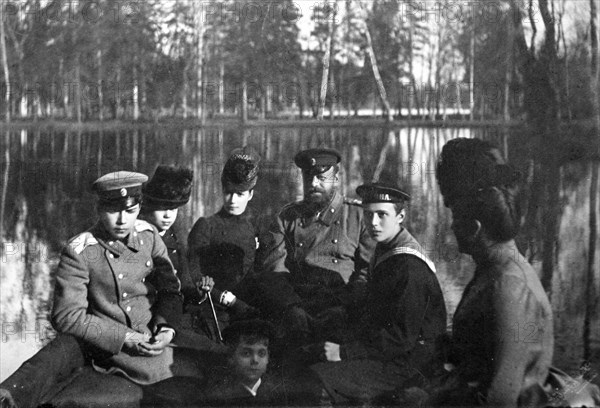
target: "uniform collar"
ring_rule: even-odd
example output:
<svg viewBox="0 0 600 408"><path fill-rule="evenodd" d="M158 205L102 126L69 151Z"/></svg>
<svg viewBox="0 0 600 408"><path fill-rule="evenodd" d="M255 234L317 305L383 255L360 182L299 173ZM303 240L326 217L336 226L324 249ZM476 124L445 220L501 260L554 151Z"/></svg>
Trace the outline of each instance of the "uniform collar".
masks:
<svg viewBox="0 0 600 408"><path fill-rule="evenodd" d="M118 256L122 255L127 249L138 252L140 248L139 234L134 227L132 231L127 238L127 242L112 239L101 223L99 221L92 229L93 234L97 239L100 245L114 254Z"/></svg>
<svg viewBox="0 0 600 408"><path fill-rule="evenodd" d="M329 204L324 210L320 212L318 218L321 222L327 226L330 226L333 221L337 218L338 214L343 203L343 196L337 192L336 192L333 198Z"/></svg>

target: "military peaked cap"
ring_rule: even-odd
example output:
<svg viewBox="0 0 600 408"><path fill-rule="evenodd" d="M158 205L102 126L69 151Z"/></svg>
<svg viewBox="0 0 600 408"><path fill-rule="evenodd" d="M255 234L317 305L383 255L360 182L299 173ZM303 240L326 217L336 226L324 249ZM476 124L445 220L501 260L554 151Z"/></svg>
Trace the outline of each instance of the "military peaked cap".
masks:
<svg viewBox="0 0 600 408"><path fill-rule="evenodd" d="M341 160L341 155L337 150L325 148L316 148L304 150L296 154L294 161L297 166L303 170L309 170L313 171L316 170L320 173L327 171L332 166L340 162Z"/></svg>
<svg viewBox="0 0 600 408"><path fill-rule="evenodd" d="M92 185L93 191L97 194L101 205L112 205L125 207L129 207L137 204L141 202L142 190L142 184L148 180L147 176L141 173L126 171L117 171L105 175L97 179Z"/></svg>

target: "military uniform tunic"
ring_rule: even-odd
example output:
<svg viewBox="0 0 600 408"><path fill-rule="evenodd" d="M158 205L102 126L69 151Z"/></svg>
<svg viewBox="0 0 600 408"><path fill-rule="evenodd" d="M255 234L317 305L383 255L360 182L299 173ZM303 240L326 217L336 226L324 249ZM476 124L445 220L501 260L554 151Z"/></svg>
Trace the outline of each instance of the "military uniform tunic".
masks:
<svg viewBox="0 0 600 408"><path fill-rule="evenodd" d="M118 372L139 383L152 383L173 376L173 348L167 347L162 354L153 357L133 356L122 350L127 332L135 331L152 334L160 323L177 324L181 311L180 283L175 274L165 246L155 228L145 221L136 220L133 232L129 235L127 243L112 239L99 223L87 231L72 238L63 251L57 272L52 317L52 322L57 331L71 334L83 340L97 350L93 363L96 369L109 373Z"/></svg>
<svg viewBox="0 0 600 408"><path fill-rule="evenodd" d="M342 195L336 193L330 204L315 217L307 213L307 207L304 202L292 203L283 208L277 217L265 239L265 257L263 268L265 281L263 287L264 294L269 302L273 303L276 309L282 309L290 305L304 303L303 307L317 311L321 308L343 303L341 297L345 286L350 282L359 286L366 282L369 260L375 243L369 236L362 222L362 209L346 201ZM288 279L273 279L274 275Z"/></svg>
<svg viewBox="0 0 600 408"><path fill-rule="evenodd" d="M444 334L446 325L446 313L444 301L433 263L420 250L420 246L407 230L403 229L390 243L377 243L368 282L367 301L362 319L356 330L356 338L340 345L340 354L342 361L315 364L312 368L319 376L325 387L336 402L363 400L371 401L402 386L404 381L432 373L433 368L441 367L441 360L435 358L435 343Z"/></svg>

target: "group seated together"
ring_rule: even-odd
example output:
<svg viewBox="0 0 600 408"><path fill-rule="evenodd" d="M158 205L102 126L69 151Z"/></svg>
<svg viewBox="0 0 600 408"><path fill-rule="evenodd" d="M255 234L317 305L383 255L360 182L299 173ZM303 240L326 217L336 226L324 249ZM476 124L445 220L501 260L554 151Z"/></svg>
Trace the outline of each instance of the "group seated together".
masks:
<svg viewBox="0 0 600 408"><path fill-rule="evenodd" d="M172 227L180 208L190 200L194 172L185 168L159 165L149 182L146 175L129 171L110 172L93 182L99 221L70 240L62 252L55 278L54 300L51 319L58 335L0 385L2 407L143 407L383 405L388 406L592 406L600 400L597 386L576 381L553 367L553 324L551 307L537 274L514 245L521 218L518 195L520 176L503 158L494 144L476 139L454 139L445 144L435 170L442 196L453 217L452 228L461 252L471 256L477 266L453 317L451 333L447 331L446 307L435 266L403 224L411 195L389 180L374 180L355 189L360 200L346 198L339 192L341 153L325 147L300 151L293 159L302 172L304 200L286 205L268 222L247 207L259 177L260 159L249 146L234 150L222 169L223 206L216 214L196 220L188 237L177 236ZM527 333L528 339L515 338L515 327Z"/></svg>

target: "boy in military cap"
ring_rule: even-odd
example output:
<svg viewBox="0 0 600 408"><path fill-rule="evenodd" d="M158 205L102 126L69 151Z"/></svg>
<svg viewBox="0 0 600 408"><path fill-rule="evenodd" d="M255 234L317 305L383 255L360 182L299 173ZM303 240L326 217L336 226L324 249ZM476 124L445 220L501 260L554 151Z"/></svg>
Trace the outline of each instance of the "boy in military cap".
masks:
<svg viewBox="0 0 600 408"><path fill-rule="evenodd" d="M72 334L96 350L93 366L100 372L120 374L139 384L150 384L175 375L173 349L168 347L175 334L173 327L180 319L182 298L179 291L180 285L168 256L166 248L156 230L149 223L137 219L142 199L142 183L147 182L147 176L139 173L121 171L105 175L93 183L93 189L98 196L97 209L100 221L89 230L71 239L63 254L57 271L52 322L57 331Z"/></svg>
<svg viewBox="0 0 600 408"><path fill-rule="evenodd" d="M219 328L206 323L213 319L212 312L205 306L201 309L202 317L199 321L215 340L219 340L219 329L227 326L231 314L236 314L238 318L255 313L255 309L249 306L245 301L252 299L253 289L255 256L258 245L259 228L257 218L248 205L254 194L254 188L257 182L260 157L250 146L234 149L224 166L221 177L223 205L219 212L209 217L202 217L197 220L188 236L189 256L192 280L198 281L210 275L214 281L214 288L211 293L216 301L215 305Z"/></svg>
<svg viewBox="0 0 600 408"><path fill-rule="evenodd" d="M135 236L139 245L149 247L154 241L157 250L165 243L168 256L175 267L185 279L187 290L196 292L196 286L188 280L186 252L171 227L176 220L178 208L188 202L191 192L193 175L192 170L161 165L157 168L151 181L141 186L148 177L138 173L122 172L112 173L97 180L93 186L98 196L98 211L102 222L88 233L82 234L72 241L81 244L74 249L86 256L86 250L100 250L105 240L98 240L97 235L101 235L111 247L122 248L119 239L127 247L133 244ZM2 386L14 390L13 406L35 406L47 401L55 390L60 390L77 368L84 365L84 352L73 335L62 333L15 372ZM187 345L195 348L223 353L224 347L202 336L190 335L182 324L178 329L178 346ZM133 344L141 349L134 354L151 354L153 348L158 354L166 342L155 341L173 331L163 324L161 332L150 342L150 332L145 336L137 336L140 344ZM165 259L161 249L152 261L155 266L160 265L167 280L175 288L176 279ZM141 398L141 390L129 385L123 388L132 392L117 393L119 404ZM104 388L107 395L115 390L115 385L102 378L95 378L96 389ZM181 311L180 295L175 295L173 305L168 307L167 314L177 317ZM111 251L106 259L117 259L127 256L127 262L137 262L138 250L134 254L124 251L118 258ZM123 285L127 284L129 278L134 276L129 269L117 274L116 279ZM157 240L152 228L148 223L136 219L142 200L141 216L155 226L163 240ZM69 395L77 395L82 389L76 385L66 389ZM213 282L208 277L206 282L201 281L199 285L209 291ZM31 390L25 383L39 377L35 388ZM121 305L125 312L132 312L134 305ZM128 300L136 295L126 290ZM171 318L170 323L177 324L178 318ZM140 259L139 264L150 262ZM158 300L165 302L163 294ZM150 360L149 368L156 363ZM100 230L103 234L97 234L95 230ZM145 239L143 235L153 235ZM61 393L57 398L65 398ZM116 389L122 384L117 382ZM122 261L120 266L127 266Z"/></svg>
<svg viewBox="0 0 600 408"><path fill-rule="evenodd" d="M406 212L405 205L411 196L394 185L385 183L372 183L359 186L356 193L362 198L365 225L370 235L377 243L371 264L368 282L368 290L362 316L356 328L356 337L341 344L325 341L321 357L327 361L310 367L318 375L331 398L337 403L377 403L394 392L421 380L441 364L435 357L434 346L437 339L445 332L446 316L444 301L439 283L435 275L435 266L421 251L419 244L402 225Z"/></svg>
<svg viewBox="0 0 600 408"><path fill-rule="evenodd" d="M352 303L364 293L368 264L374 245L362 222L362 211L339 193L339 164L342 156L335 149L317 148L301 151L293 159L302 172L304 197L302 201L286 205L277 216L265 239L265 257L261 279L261 292L273 315L278 316L289 340L287 346L291 348L324 339L328 333L335 332L346 325L346 312L353 309Z"/></svg>

